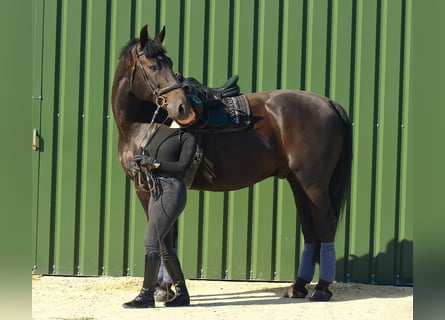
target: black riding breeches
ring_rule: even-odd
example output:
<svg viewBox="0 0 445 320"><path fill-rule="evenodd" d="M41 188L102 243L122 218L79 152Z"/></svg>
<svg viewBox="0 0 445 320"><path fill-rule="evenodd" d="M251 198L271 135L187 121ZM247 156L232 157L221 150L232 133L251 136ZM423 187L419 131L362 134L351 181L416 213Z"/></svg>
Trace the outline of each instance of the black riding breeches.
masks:
<svg viewBox="0 0 445 320"><path fill-rule="evenodd" d="M154 252L158 253L165 259L169 259L174 253L173 249L174 245L174 225L180 214L184 210L186 202L186 187L183 180L173 177L157 177L161 191L160 197L151 197L148 208L148 214L149 220L147 226L144 243L145 247L145 255Z"/></svg>

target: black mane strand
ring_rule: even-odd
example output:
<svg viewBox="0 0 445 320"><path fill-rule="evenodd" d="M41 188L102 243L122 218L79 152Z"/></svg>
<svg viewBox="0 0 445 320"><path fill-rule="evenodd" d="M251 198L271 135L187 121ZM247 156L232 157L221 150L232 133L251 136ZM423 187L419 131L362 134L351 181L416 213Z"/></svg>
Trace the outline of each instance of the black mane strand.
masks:
<svg viewBox="0 0 445 320"><path fill-rule="evenodd" d="M144 52L146 56L151 57L155 57L162 56L166 54L166 50L165 49L161 43L150 38L149 38L144 48Z"/></svg>
<svg viewBox="0 0 445 320"><path fill-rule="evenodd" d="M127 45L122 48L120 53L119 56L119 60L122 59L124 59L129 60L131 56L130 52L131 48L139 42L139 39L131 39L127 44Z"/></svg>
<svg viewBox="0 0 445 320"><path fill-rule="evenodd" d="M162 56L166 54L166 50L161 43L158 42L150 38L149 38L145 45L144 50L143 49L144 53L147 57L153 57ZM133 47L137 44L139 43L139 39L131 39L127 44L127 45L122 48L120 53L119 55L119 59L124 59L129 60L131 56L130 52Z"/></svg>

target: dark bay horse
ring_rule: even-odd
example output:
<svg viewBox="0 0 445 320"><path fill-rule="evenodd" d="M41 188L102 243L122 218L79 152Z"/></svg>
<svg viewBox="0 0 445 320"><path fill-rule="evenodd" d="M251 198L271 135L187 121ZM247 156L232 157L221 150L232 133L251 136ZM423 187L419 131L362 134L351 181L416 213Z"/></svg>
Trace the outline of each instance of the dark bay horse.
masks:
<svg viewBox="0 0 445 320"><path fill-rule="evenodd" d="M335 276L335 250L331 245L329 254L323 251L323 244L333 244L341 209L347 195L350 181L352 156L352 136L351 124L345 111L339 104L325 97L308 92L293 90L278 90L267 92L252 93L246 95L251 107L253 122L247 130L231 133L203 135L201 146L205 155L190 189L217 191L228 191L250 186L269 177L285 178L290 184L301 223L305 244L301 261L298 278L289 290L288 296L297 298L306 296L305 284L309 282L316 262L320 262L320 279L312 295L311 300L329 300L332 294L327 288ZM170 123L172 119L184 127L195 121L197 111L187 102L186 94L172 70L173 65L162 44L165 34L165 28L153 39L149 37L146 25L141 31L140 38L130 41L121 53L112 88L112 107L119 134L119 159L125 171L127 164L145 142L153 119L157 123ZM137 189L137 194L146 212L150 193Z"/></svg>

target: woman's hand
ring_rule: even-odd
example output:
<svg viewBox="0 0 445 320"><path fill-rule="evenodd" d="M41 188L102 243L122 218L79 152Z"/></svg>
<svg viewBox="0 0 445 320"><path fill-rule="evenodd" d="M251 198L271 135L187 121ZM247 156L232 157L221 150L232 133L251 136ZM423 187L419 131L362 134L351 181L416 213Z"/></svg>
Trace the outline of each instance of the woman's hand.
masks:
<svg viewBox="0 0 445 320"><path fill-rule="evenodd" d="M134 162L138 164L140 166L144 166L150 171L155 168L156 168L155 163L156 161L157 160L152 157L147 155L137 155L133 157L132 162Z"/></svg>

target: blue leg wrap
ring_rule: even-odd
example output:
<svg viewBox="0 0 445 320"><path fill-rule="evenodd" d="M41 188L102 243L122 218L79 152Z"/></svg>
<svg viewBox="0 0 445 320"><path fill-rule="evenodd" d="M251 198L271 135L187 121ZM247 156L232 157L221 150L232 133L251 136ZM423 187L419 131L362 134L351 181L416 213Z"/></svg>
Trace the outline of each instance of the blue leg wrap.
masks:
<svg viewBox="0 0 445 320"><path fill-rule="evenodd" d="M324 280L331 283L335 280L336 269L336 265L335 249L334 242L327 242L325 243L321 243L320 260L320 279Z"/></svg>
<svg viewBox="0 0 445 320"><path fill-rule="evenodd" d="M313 277L315 268L315 264L313 263L313 259L315 247L315 243L306 243L305 242L303 251L301 255L301 258L299 266L298 277L300 277L307 281L307 282L311 282Z"/></svg>

